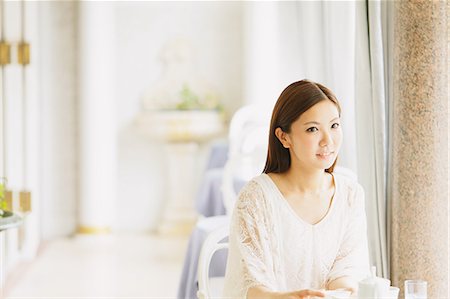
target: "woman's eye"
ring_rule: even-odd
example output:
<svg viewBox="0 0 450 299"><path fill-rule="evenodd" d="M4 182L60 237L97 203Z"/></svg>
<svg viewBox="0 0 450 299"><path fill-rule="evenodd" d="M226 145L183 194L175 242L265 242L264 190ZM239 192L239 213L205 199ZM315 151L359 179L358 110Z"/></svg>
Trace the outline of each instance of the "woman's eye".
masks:
<svg viewBox="0 0 450 299"><path fill-rule="evenodd" d="M318 131L317 127L310 127L312 128L308 128L307 131L310 132L314 132Z"/></svg>
<svg viewBox="0 0 450 299"><path fill-rule="evenodd" d="M338 128L340 125L339 123L334 123L331 127L334 129Z"/></svg>

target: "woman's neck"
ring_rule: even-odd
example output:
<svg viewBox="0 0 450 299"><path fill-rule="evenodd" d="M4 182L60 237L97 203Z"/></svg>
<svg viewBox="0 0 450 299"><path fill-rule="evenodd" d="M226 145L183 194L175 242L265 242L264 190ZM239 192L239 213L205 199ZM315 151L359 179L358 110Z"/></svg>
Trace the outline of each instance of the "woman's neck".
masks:
<svg viewBox="0 0 450 299"><path fill-rule="evenodd" d="M327 188L327 173L323 170L318 169L311 170L295 168L291 167L284 175L287 182L293 190L303 193L319 193Z"/></svg>

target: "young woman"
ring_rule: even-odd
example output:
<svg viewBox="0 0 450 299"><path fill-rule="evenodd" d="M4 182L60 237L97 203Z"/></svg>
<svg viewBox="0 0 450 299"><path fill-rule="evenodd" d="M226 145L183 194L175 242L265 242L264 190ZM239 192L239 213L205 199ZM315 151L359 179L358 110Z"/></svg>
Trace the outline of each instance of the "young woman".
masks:
<svg viewBox="0 0 450 299"><path fill-rule="evenodd" d="M323 290L346 289L356 292L358 280L365 278L369 271L364 194L363 190L357 182L333 172L342 140L342 132L340 126L340 106L334 94L321 84L305 80L291 84L282 92L274 108L270 125L268 154L263 174L253 179L241 190L233 213L229 241L230 245L225 279L224 296L228 298L295 298L324 297Z"/></svg>

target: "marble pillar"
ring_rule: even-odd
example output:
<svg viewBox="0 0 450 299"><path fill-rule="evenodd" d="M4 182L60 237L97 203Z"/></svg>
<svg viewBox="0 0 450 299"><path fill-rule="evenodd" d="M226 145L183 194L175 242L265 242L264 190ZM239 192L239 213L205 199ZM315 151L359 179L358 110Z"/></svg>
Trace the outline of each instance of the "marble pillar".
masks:
<svg viewBox="0 0 450 299"><path fill-rule="evenodd" d="M425 279L428 283L428 298L449 298L449 153L448 132L449 128L448 59L448 7L445 1L396 1L394 13L394 67L393 100L391 180L392 180L391 200L392 204L391 228L391 278L393 285L400 286L402 291L399 298L403 298L403 287L405 279Z"/></svg>
<svg viewBox="0 0 450 299"><path fill-rule="evenodd" d="M115 51L114 7L110 2L84 1L79 1L79 69L80 91L79 95L80 139L80 194L79 227L78 232L91 234L109 232L113 223L115 214L116 178L117 145L116 136L116 120L115 75Z"/></svg>

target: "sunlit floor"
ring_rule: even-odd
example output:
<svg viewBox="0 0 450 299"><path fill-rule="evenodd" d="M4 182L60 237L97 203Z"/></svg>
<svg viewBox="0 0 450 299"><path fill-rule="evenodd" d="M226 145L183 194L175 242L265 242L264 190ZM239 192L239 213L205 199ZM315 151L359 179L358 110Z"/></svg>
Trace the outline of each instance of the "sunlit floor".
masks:
<svg viewBox="0 0 450 299"><path fill-rule="evenodd" d="M4 298L101 298L175 298L184 257L189 237L166 237L149 234L129 235L122 234L103 236L79 236L57 240L47 243L41 251L37 259L22 269L20 275L16 275L7 282L4 292Z"/></svg>

